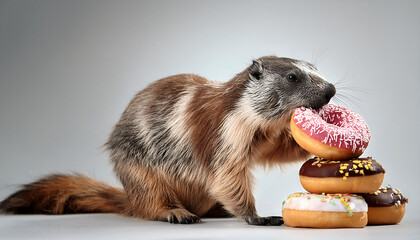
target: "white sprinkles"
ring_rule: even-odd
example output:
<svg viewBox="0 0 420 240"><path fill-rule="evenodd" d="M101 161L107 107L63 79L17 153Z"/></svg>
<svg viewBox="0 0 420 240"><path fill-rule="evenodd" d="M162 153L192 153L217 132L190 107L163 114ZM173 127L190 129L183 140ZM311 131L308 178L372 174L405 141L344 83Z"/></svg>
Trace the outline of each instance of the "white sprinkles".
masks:
<svg viewBox="0 0 420 240"><path fill-rule="evenodd" d="M361 116L347 108L331 104L327 104L317 112L314 109L302 107L296 109L293 118L297 126L308 135L330 146L336 146L336 147L348 149L354 152L361 150L365 150L371 138L369 129L365 121L361 117Z"/></svg>

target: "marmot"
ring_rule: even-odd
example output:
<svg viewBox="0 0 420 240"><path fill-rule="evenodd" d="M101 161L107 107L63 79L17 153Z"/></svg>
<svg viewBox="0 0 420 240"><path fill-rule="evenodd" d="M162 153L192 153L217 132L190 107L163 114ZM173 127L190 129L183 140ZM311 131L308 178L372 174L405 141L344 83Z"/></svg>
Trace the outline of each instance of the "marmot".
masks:
<svg viewBox="0 0 420 240"><path fill-rule="evenodd" d="M252 193L252 168L257 164L272 165L306 159L310 154L299 146L291 136L289 124L293 110L297 107L304 106L317 109L328 103L335 94L335 87L321 76L314 65L304 61L273 56L266 56L252 61L251 65L227 82L214 82L193 74L183 74L167 77L152 83L133 98L115 126L105 146L108 151L116 174L121 181L124 190L112 187L81 175L53 175L27 185L0 203L0 208L3 212L18 213L64 214L68 213L109 212L151 220L167 221L173 223L191 223L200 222L200 217L233 215L253 225L281 225L281 218L258 216Z"/></svg>

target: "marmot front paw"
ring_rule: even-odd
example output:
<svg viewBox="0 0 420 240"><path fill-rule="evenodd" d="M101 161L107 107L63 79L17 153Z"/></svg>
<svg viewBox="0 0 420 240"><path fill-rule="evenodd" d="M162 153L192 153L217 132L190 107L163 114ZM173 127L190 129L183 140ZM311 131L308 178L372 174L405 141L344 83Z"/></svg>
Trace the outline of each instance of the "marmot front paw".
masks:
<svg viewBox="0 0 420 240"><path fill-rule="evenodd" d="M264 225L269 226L267 225L277 226L281 225L284 223L282 217L276 216L271 216L269 217L258 217L246 218L246 221L251 225Z"/></svg>

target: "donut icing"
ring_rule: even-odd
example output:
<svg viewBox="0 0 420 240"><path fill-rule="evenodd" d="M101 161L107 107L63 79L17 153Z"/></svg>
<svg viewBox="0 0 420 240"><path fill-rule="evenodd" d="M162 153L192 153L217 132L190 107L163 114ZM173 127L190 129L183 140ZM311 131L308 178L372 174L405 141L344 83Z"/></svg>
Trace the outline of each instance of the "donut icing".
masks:
<svg viewBox="0 0 420 240"><path fill-rule="evenodd" d="M350 150L353 152L364 151L368 145L370 138L370 131L365 121L356 113L344 107L331 104L327 104L317 111L313 109L304 107L297 108L294 113L293 118L298 128L308 135L317 140L318 140L327 145Z"/></svg>
<svg viewBox="0 0 420 240"><path fill-rule="evenodd" d="M289 209L300 210L315 211L338 212L348 212L351 217L355 212L367 212L368 206L363 198L363 197L353 194L318 194L298 192L289 195L285 201L283 201L283 205L282 209Z"/></svg>
<svg viewBox="0 0 420 240"><path fill-rule="evenodd" d="M323 178L328 177L341 177L346 181L348 177L361 176L365 176L372 175L380 173L385 173L385 171L380 163L370 157L366 158L358 158L347 160L336 161L323 159L318 157L314 157L314 158L307 160L302 166L299 171L299 175L311 177Z"/></svg>
<svg viewBox="0 0 420 240"><path fill-rule="evenodd" d="M379 188L376 192L366 194L362 194L362 195L366 201L369 207L381 207L394 206L399 207L399 206L408 202L408 199L404 197L399 189L388 187L383 187Z"/></svg>

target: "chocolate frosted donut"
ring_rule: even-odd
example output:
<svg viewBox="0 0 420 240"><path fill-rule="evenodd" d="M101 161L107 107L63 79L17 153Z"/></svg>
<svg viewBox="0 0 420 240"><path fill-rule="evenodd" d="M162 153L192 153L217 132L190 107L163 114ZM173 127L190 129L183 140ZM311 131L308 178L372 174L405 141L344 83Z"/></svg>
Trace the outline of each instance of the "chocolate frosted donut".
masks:
<svg viewBox="0 0 420 240"><path fill-rule="evenodd" d="M398 207L399 205L404 204L408 202L408 199L404 197L399 189L394 189L388 186L389 187L383 187L379 188L376 192L365 194L361 194L368 204L369 206L374 207L379 207L394 206Z"/></svg>
<svg viewBox="0 0 420 240"><path fill-rule="evenodd" d="M323 178L328 177L342 177L345 181L347 177L361 176L365 176L372 175L380 173L385 173L385 171L379 163L371 158L360 158L344 161L334 161L322 159L318 157L316 157L305 162L300 169L299 174L303 176Z"/></svg>
<svg viewBox="0 0 420 240"><path fill-rule="evenodd" d="M335 161L322 159L318 157L315 157L305 162L300 169L299 173L301 184L307 191L317 193L367 193L376 191L382 183L385 171L379 163L370 157L366 158L360 158L343 161Z"/></svg>
<svg viewBox="0 0 420 240"><path fill-rule="evenodd" d="M365 194L360 195L365 199L368 206L368 224L396 224L400 222L403 217L405 213L405 205L408 201L408 199L404 197L399 189L395 189L388 186L379 188L376 192Z"/></svg>

